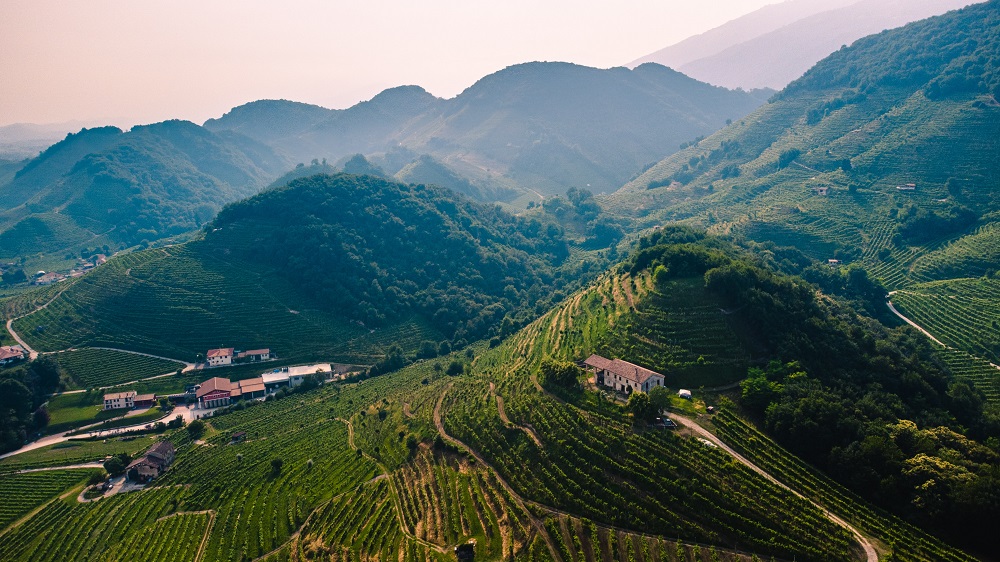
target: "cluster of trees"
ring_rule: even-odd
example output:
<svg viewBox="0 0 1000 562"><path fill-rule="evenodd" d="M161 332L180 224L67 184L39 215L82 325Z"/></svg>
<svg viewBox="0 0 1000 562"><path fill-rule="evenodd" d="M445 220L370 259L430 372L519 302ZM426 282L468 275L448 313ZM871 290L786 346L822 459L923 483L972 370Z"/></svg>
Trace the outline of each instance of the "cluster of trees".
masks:
<svg viewBox="0 0 1000 562"><path fill-rule="evenodd" d="M940 237L957 233L965 230L974 224L978 219L977 213L962 205L954 203L948 203L944 208L936 209L928 209L927 207L914 204L907 205L897 216L899 223L896 227L896 231L903 241L914 244L920 244Z"/></svg>
<svg viewBox="0 0 1000 562"><path fill-rule="evenodd" d="M981 529L1000 514L1000 473L996 469L1000 451L1000 408L988 405L980 392L953 377L926 337L909 327L888 328L865 312L870 308L884 308L885 289L859 268L836 269L818 265L794 250L754 245L753 250L682 228L668 228L642 241L629 264L634 271L653 267L656 277L668 276L672 270L687 276L703 274L707 290L718 297L721 306L734 312L728 317L755 357L770 358L770 363L751 365L742 386L741 406L763 423L767 430L783 445L876 502L930 528L949 533L968 544L971 529Z"/></svg>
<svg viewBox="0 0 1000 562"><path fill-rule="evenodd" d="M26 365L0 371L0 454L20 448L32 434L45 428L49 422L49 415L44 405L48 395L59 389L61 373L57 363L50 358L42 357Z"/></svg>
<svg viewBox="0 0 1000 562"><path fill-rule="evenodd" d="M572 187L568 189L564 197L557 196L546 198L541 205L544 211L551 215L564 224L574 222L579 224L587 238L586 242L589 246L604 247L610 246L621 240L624 235L624 230L617 221L602 212L591 191L583 188ZM534 206L529 203L529 209Z"/></svg>
<svg viewBox="0 0 1000 562"><path fill-rule="evenodd" d="M528 319L527 309L551 303L563 294L555 288L580 282L559 267L569 254L563 230L536 220L513 217L496 206L477 204L457 194L434 186L406 185L374 177L339 174L304 178L225 208L208 229L207 242L229 247L232 240L253 234L255 245L242 246L246 259L274 267L313 298L371 327L413 312L421 313L452 341L476 339L497 333L502 325L511 330Z"/></svg>

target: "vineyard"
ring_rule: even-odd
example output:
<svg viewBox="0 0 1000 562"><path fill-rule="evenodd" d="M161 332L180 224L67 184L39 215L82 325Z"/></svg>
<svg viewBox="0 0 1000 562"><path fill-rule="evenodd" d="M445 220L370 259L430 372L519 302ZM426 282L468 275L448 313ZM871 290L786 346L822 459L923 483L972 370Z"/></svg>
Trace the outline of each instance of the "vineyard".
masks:
<svg viewBox="0 0 1000 562"><path fill-rule="evenodd" d="M181 512L162 517L118 545L115 549L119 554L110 558L115 562L159 562L165 560L184 562L197 562L202 539L210 529L214 514L207 512L185 513Z"/></svg>
<svg viewBox="0 0 1000 562"><path fill-rule="evenodd" d="M3 500L0 504L0 531L4 530L12 523L61 493L69 488L85 481L92 471L86 470L68 470L64 471L51 471L17 474L6 474L0 475L0 496Z"/></svg>
<svg viewBox="0 0 1000 562"><path fill-rule="evenodd" d="M95 349L80 349L56 354L53 356L61 366L77 384L78 388L102 388L177 371L185 367L182 363L154 358L146 356L115 351Z"/></svg>
<svg viewBox="0 0 1000 562"><path fill-rule="evenodd" d="M1000 363L1000 279L975 278L932 282L910 286L895 293L891 299L900 312L927 330L945 344Z"/></svg>
<svg viewBox="0 0 1000 562"><path fill-rule="evenodd" d="M755 428L728 410L723 410L712 419L718 435L727 443L753 462L791 487L846 520L858 526L861 531L874 537L890 548L896 559L929 562L970 561L974 559L896 517L871 507L863 500L787 452Z"/></svg>

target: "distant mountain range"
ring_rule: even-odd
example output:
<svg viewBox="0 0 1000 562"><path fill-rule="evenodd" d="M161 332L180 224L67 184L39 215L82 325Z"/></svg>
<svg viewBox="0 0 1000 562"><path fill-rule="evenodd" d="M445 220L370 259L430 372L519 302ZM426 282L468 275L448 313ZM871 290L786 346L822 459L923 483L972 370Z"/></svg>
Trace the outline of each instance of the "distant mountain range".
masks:
<svg viewBox="0 0 1000 562"><path fill-rule="evenodd" d="M438 99L415 85L393 88L346 110L331 110L292 102L268 100L249 103L204 124L208 130L237 132L266 144L294 161L305 162L315 158L337 159L358 152L377 160L397 157L401 148L414 156L429 155L473 184L531 190L541 194L561 194L571 187L588 187L595 192L614 190L648 163L677 150L679 144L710 132L758 107L771 92L744 93L710 86L658 65L643 65L633 70L618 68L602 70L570 64L537 62L512 66L484 78L451 100ZM410 158L394 168L401 169L415 159Z"/></svg>
<svg viewBox="0 0 1000 562"><path fill-rule="evenodd" d="M728 88L782 88L832 52L865 36L972 4L973 0L792 0L768 6L716 28L635 60L627 66L633 67L644 63L653 62L670 67L699 80Z"/></svg>
<svg viewBox="0 0 1000 562"><path fill-rule="evenodd" d="M254 194L300 162L330 172L328 160L344 171L392 177L401 181L442 185L483 202L533 200L579 187L598 192L615 190L647 165L677 150L681 143L710 133L757 108L771 92L732 91L704 84L656 64L602 70L564 63L528 63L505 69L482 79L452 100L438 99L415 85L393 88L343 111L292 102L268 100L249 103L201 126L176 120L123 131L113 127L86 129L55 144L28 162L0 162L0 195L6 203L0 214L0 259L53 256L68 259L83 246L129 246L190 231L208 222L223 205ZM301 177L300 169L288 177Z"/></svg>

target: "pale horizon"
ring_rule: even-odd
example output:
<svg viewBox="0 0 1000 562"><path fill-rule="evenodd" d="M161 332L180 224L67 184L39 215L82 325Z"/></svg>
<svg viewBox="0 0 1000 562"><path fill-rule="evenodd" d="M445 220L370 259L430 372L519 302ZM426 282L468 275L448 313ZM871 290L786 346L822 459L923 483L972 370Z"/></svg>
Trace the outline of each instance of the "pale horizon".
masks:
<svg viewBox="0 0 1000 562"><path fill-rule="evenodd" d="M199 123L258 99L284 99L339 109L367 100L386 88L414 84L441 98L452 98L480 78L514 64L536 61L561 61L601 68L618 66L780 0L711 0L686 4L633 0L613 5L558 1L540 6L524 1L473 6L456 0L436 0L424 3L374 2L361 5L340 5L312 0L277 5L259 0L200 3L191 1L135 3L115 0L100 5L13 0L7 4L0 22L0 63L7 84L0 92L0 126L23 123L100 122L124 127L179 118Z"/></svg>

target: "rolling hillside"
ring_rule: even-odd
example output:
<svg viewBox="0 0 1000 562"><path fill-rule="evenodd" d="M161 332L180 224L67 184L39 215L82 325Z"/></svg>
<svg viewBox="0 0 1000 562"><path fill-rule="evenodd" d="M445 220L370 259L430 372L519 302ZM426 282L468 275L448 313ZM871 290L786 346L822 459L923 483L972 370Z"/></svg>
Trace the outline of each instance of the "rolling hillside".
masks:
<svg viewBox="0 0 1000 562"><path fill-rule="evenodd" d="M535 191L545 194L561 194L571 187L589 186L594 192L613 191L647 164L675 151L680 143L719 129L727 120L741 117L762 103L767 94L729 91L703 84L655 64L631 70L620 68L602 70L564 63L533 63L512 66L485 77L451 100L437 99L415 85L387 90L368 101L344 110L328 110L291 102L261 101L238 107L221 117L204 123L212 131L232 131L247 135L302 162L321 157L334 161L357 152L376 157L407 151L413 155L406 162L417 161L417 155L429 155L469 182Z"/></svg>
<svg viewBox="0 0 1000 562"><path fill-rule="evenodd" d="M729 232L754 240L794 246L814 259L862 265L889 289L905 289L912 284L995 274L996 249L991 242L1000 201L1000 177L993 162L1000 136L999 77L993 69L1000 35L998 2L988 2L863 39L825 59L757 112L657 165L608 199L608 206L644 224L683 219L701 224L716 232ZM970 351L983 354L983 346L968 340L953 343ZM918 325L930 319L911 305Z"/></svg>
<svg viewBox="0 0 1000 562"><path fill-rule="evenodd" d="M14 322L14 328L42 352L85 346L122 348L191 361L199 353L223 343L243 347L270 347L283 357L303 357L370 364L386 355L394 343L413 353L424 340L464 342L499 333L533 317L535 309L551 302L596 264L593 258L568 260L569 249L560 229L534 220L519 219L438 188L343 174L303 178L226 207L196 242L118 256L85 277L76 280L46 308Z"/></svg>
<svg viewBox="0 0 1000 562"><path fill-rule="evenodd" d="M81 248L130 246L192 231L211 219L224 204L251 195L286 168L286 164L268 148L245 137L227 133L217 135L189 122L172 121L146 126L138 126L126 133L114 127L85 129L46 149L41 155L25 164L6 185L0 185L0 194L8 204L0 214L0 259L50 256L60 260L64 254L77 255Z"/></svg>
<svg viewBox="0 0 1000 562"><path fill-rule="evenodd" d="M728 88L764 88L781 89L800 76L817 62L840 48L865 36L972 4L975 0L797 0L767 6L712 30L633 61L629 66L652 62L668 66L699 80Z"/></svg>
<svg viewBox="0 0 1000 562"><path fill-rule="evenodd" d="M46 489L18 513L43 506L18 526L0 530L0 546L11 560L79 560L112 555L124 560L151 553L172 559L226 560L231 559L291 560L333 555L353 559L423 561L452 560L454 547L475 538L477 559L563 562L709 560L751 561L770 558L824 561L888 559L967 561L973 558L902 520L872 506L784 450L725 405L710 426L757 464L745 463L690 428L676 433L644 427L622 406L593 391L547 390L536 382L540 367L548 358L579 359L596 350L631 358L646 349L665 351L674 359L664 366L670 385L706 376L684 368L726 359L747 336L726 326L732 316L711 308L729 299L698 280L699 267L723 268L750 255L725 241L678 228L645 240L622 271L602 276L499 345L478 344L465 351L355 384L332 384L211 417L198 443L183 430L166 434L179 448L172 468L147 489L87 503L47 500L75 482L49 479ZM81 441L68 458L77 459L132 445ZM642 318L657 312L680 317L672 330L650 332ZM57 453L44 450L13 467L50 464ZM785 280L762 290L777 300L787 296ZM10 489L28 486L23 475L3 476ZM822 323L830 310L820 304L809 313ZM247 439L232 445L231 435L243 431ZM106 521L103 533L81 532ZM459 365L450 377L442 365ZM686 359L702 353L706 361Z"/></svg>

